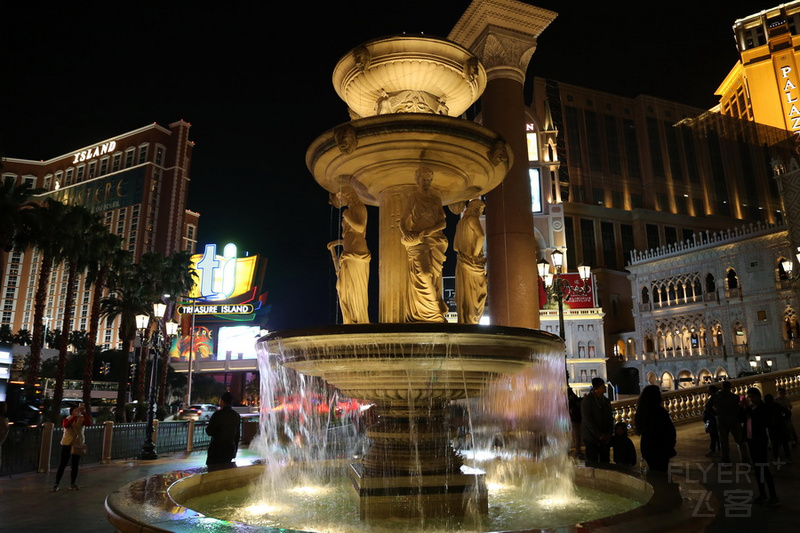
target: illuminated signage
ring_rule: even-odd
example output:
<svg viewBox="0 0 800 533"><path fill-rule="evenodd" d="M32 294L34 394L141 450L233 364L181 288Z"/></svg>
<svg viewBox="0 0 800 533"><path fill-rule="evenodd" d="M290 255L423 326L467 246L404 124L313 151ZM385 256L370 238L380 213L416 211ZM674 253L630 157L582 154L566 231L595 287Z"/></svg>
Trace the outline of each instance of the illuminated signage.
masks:
<svg viewBox="0 0 800 533"><path fill-rule="evenodd" d="M73 164L89 160L114 151L116 147L116 141L110 141L86 150L83 150L74 154Z"/></svg>
<svg viewBox="0 0 800 533"><path fill-rule="evenodd" d="M775 64L776 72L779 79L779 84L783 94L782 103L786 120L786 127L795 134L795 144L800 143L800 108L797 107L800 100L800 82L793 66L784 64ZM795 149L800 153L800 148Z"/></svg>
<svg viewBox="0 0 800 533"><path fill-rule="evenodd" d="M217 255L217 248L215 244L207 244L203 254L197 254L191 257L192 263L191 267L197 272L197 280L189 296L194 299L209 302L227 300L251 292L257 261L257 256L238 258L236 244L228 243L223 249L223 255Z"/></svg>
<svg viewBox="0 0 800 533"><path fill-rule="evenodd" d="M93 213L98 213L141 203L145 178L145 170L140 167L112 175L102 177L47 193L44 195L67 205L79 205L85 207Z"/></svg>
<svg viewBox="0 0 800 533"><path fill-rule="evenodd" d="M566 281L565 296L563 303L566 309L589 309L594 308L594 286L593 279L589 282L590 290L586 293L577 293L572 291L570 287L580 287L584 285L583 281L578 273L564 273L560 276L565 283ZM543 283L543 279L539 276L539 287L540 309L545 309L547 306L547 293Z"/></svg>
<svg viewBox="0 0 800 533"><path fill-rule="evenodd" d="M231 314L249 314L254 312L254 306L251 304L231 304L229 305L187 305L178 307L178 313L183 314L208 315Z"/></svg>

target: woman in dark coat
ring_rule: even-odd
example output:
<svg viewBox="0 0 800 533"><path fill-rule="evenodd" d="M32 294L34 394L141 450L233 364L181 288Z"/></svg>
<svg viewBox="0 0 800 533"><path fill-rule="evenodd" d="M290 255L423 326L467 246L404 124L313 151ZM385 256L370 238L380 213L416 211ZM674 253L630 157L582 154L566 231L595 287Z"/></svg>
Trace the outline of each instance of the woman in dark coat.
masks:
<svg viewBox="0 0 800 533"><path fill-rule="evenodd" d="M637 431L641 435L640 446L641 455L646 461L649 468L654 471L663 472L667 471L669 459L675 456L676 432L668 412L662 405L661 392L659 387L655 385L648 385L642 390L638 403L634 420Z"/></svg>

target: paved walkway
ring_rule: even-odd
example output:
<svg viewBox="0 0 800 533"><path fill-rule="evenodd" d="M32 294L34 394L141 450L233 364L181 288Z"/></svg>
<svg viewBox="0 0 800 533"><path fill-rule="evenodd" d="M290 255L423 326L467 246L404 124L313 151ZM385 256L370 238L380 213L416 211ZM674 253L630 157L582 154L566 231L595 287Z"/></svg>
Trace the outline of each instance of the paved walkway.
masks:
<svg viewBox="0 0 800 533"><path fill-rule="evenodd" d="M105 518L104 503L107 494L136 479L161 472L199 468L204 466L205 451L188 454L175 454L152 461L117 461L110 464L93 464L82 467L78 479L80 491L68 491L69 467L65 474L60 492L49 492L54 482L55 471L45 474L29 473L0 478L0 533L30 533L66 531L85 533L114 531ZM672 460L672 467L676 474L697 482L697 493L688 496L698 500L697 516L713 514L717 517L708 528L709 532L759 531L767 532L776 531L789 532L798 530L797 512L800 508L800 487L797 480L800 462L772 468L782 505L773 509L748 503L755 490L754 477L748 465L721 466L705 456L708 446L708 438L701 423L678 425L678 455ZM248 465L255 457L244 449L236 461ZM800 447L793 450L800 460ZM659 531L659 525L654 523L652 531Z"/></svg>

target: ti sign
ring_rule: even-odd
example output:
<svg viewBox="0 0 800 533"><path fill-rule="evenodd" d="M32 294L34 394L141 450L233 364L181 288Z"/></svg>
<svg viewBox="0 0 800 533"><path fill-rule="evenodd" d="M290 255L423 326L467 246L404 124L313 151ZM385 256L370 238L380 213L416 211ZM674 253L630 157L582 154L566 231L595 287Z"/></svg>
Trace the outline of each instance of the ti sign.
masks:
<svg viewBox="0 0 800 533"><path fill-rule="evenodd" d="M257 256L238 258L236 244L229 243L224 246L222 255L217 255L217 248L215 244L206 244L204 253L192 256L192 267L197 273L197 282L190 293L190 297L198 301L213 302L221 302L245 294L251 290L257 262Z"/></svg>

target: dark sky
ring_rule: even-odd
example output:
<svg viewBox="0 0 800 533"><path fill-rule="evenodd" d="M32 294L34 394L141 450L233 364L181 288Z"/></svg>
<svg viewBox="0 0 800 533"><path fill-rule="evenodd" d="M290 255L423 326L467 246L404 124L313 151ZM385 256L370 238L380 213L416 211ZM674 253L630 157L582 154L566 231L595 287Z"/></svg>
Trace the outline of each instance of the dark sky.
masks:
<svg viewBox="0 0 800 533"><path fill-rule="evenodd" d="M421 33L445 37L469 4L469 0L411 0L395 3L356 0L321 2L289 1L106 3L78 4L62 2L45 10L35 2L0 8L0 155L45 160L153 122L165 125L182 118L192 124L190 139L195 141L189 208L201 213L200 242L236 242L241 249L267 257L266 283L272 305L270 330L335 323L335 279L326 243L337 235L337 215L305 166L305 150L319 134L350 119L332 87L331 75L338 58L366 40L398 33ZM757 1L692 2L681 0L669 3L548 1L528 2L560 13L542 35L528 73L629 97L646 94L704 108L717 104L713 93L737 58L731 26L735 20L781 3ZM377 211L370 211L371 232L377 232Z"/></svg>

